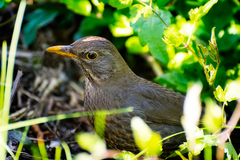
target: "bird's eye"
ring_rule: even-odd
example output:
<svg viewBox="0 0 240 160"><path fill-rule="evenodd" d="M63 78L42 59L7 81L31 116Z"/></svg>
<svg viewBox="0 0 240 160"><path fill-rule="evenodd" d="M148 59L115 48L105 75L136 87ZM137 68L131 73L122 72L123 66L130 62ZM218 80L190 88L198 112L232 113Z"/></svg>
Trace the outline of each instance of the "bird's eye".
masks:
<svg viewBox="0 0 240 160"><path fill-rule="evenodd" d="M87 59L91 60L95 60L98 56L99 55L95 52L89 52L89 54L88 52L86 56L87 58Z"/></svg>

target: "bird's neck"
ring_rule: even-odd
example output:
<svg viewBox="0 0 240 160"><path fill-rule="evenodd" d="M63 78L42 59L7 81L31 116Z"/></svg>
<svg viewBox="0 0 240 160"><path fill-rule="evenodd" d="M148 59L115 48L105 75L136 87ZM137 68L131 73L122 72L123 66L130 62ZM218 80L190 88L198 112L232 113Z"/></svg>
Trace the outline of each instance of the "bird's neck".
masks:
<svg viewBox="0 0 240 160"><path fill-rule="evenodd" d="M127 81L130 79L136 79L137 75L129 68L124 68L127 70L122 71L118 71L112 74L106 78L102 79L97 77L85 77L85 89L91 87L89 88L96 90L94 89L99 89L104 88L103 86L107 87L114 86L124 86L128 84L126 83L130 83L133 81Z"/></svg>

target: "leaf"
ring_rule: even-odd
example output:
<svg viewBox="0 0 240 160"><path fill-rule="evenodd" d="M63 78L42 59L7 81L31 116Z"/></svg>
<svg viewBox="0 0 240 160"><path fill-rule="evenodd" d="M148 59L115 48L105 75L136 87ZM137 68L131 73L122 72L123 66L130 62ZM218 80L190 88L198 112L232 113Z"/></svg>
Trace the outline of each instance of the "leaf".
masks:
<svg viewBox="0 0 240 160"><path fill-rule="evenodd" d="M220 127L221 129L222 123L223 125L222 116L222 111L220 107L212 100L211 99L207 99L206 102L206 109L205 113L206 112L203 118L203 122L205 127L209 129L211 133L215 133Z"/></svg>
<svg viewBox="0 0 240 160"><path fill-rule="evenodd" d="M233 160L239 160L237 153L231 142L227 142L226 144L225 142L225 147L224 151L227 155L228 159L231 159L232 156Z"/></svg>
<svg viewBox="0 0 240 160"><path fill-rule="evenodd" d="M35 11L26 16L26 20L29 22L24 26L23 30L24 34L24 40L27 45L31 44L35 39L36 38L37 30L38 29L46 25L52 21L58 14L58 12L56 11L38 9L38 10Z"/></svg>
<svg viewBox="0 0 240 160"><path fill-rule="evenodd" d="M108 2L107 0L108 4L115 8L120 9L126 8L130 6L132 4L133 0L108 0Z"/></svg>
<svg viewBox="0 0 240 160"><path fill-rule="evenodd" d="M159 155L162 150L162 143L160 143L161 137L158 133L152 131L142 119L138 117L133 117L131 121L131 127L133 131L133 134L135 142L140 149L140 150L144 150L147 149L147 155L151 156L152 155Z"/></svg>
<svg viewBox="0 0 240 160"><path fill-rule="evenodd" d="M133 158L136 156L134 154L128 151L124 151L124 150L120 153L118 153L114 154L114 158L116 159L131 160L137 160L137 158Z"/></svg>
<svg viewBox="0 0 240 160"><path fill-rule="evenodd" d="M131 14L130 19L131 23L135 23L141 16L143 13L145 19L146 18L151 14L152 14L152 11L150 7L148 6L144 7L144 6L140 4L136 4L132 6L130 10L130 16Z"/></svg>
<svg viewBox="0 0 240 160"><path fill-rule="evenodd" d="M216 55L218 54L217 43L216 42L215 31L215 27L213 27L212 30L211 36L211 40L209 41L209 45L213 54Z"/></svg>
<svg viewBox="0 0 240 160"><path fill-rule="evenodd" d="M238 79L236 80L231 82L226 85L228 86L226 86L224 91L225 95L225 101L229 101L228 102L239 99L240 97L240 91L239 93L240 89L240 80Z"/></svg>
<svg viewBox="0 0 240 160"><path fill-rule="evenodd" d="M181 119L181 122L183 127L186 132L185 133L189 144L188 147L189 151L190 151L194 153L197 146L195 139L196 139L196 130L201 113L201 106L200 95L202 88L202 83L198 82L199 83L194 83L192 86L188 88L187 94L184 102L183 115Z"/></svg>
<svg viewBox="0 0 240 160"><path fill-rule="evenodd" d="M165 30L165 32L163 40L166 44L173 45L176 47L179 47L183 41L184 39L184 35L180 35L180 34L179 32L175 32L173 29L169 28L170 29Z"/></svg>
<svg viewBox="0 0 240 160"><path fill-rule="evenodd" d="M227 102L231 102L232 101L240 98L240 80L238 79L236 80L231 82L227 84L224 90L224 92L220 85L216 89L216 91L214 91L214 95L217 100L221 102L223 102L227 104Z"/></svg>
<svg viewBox="0 0 240 160"><path fill-rule="evenodd" d="M216 89L217 90L213 92L215 97L218 101L223 102L225 101L225 94L221 86L219 84Z"/></svg>
<svg viewBox="0 0 240 160"><path fill-rule="evenodd" d="M167 27L165 25L159 18L159 17L154 14L152 14L145 18L141 14L141 17L137 19L136 23L131 22L131 26L132 26L134 31L137 32L141 43L143 46L148 45L150 51L152 55L165 65L167 65L169 58L165 43L163 42L162 38L164 31ZM156 10L156 11L167 24L170 25L170 22L171 14L169 11L161 10Z"/></svg>
<svg viewBox="0 0 240 160"><path fill-rule="evenodd" d="M109 26L110 30L114 37L124 37L129 36L133 34L133 30L130 26L128 17L127 17L119 12L120 11L117 11L113 13L114 19L115 19L115 23L109 24Z"/></svg>
<svg viewBox="0 0 240 160"><path fill-rule="evenodd" d="M190 20L193 21L197 21L205 15L206 15L211 8L215 3L217 3L218 0L211 0L207 2L204 6L200 6L199 8L191 9L189 12Z"/></svg>
<svg viewBox="0 0 240 160"><path fill-rule="evenodd" d="M92 7L91 3L87 0L59 0L59 2L64 3L67 7L70 11L71 10L76 13L81 15L88 16L90 15L92 8Z"/></svg>
<svg viewBox="0 0 240 160"><path fill-rule="evenodd" d="M156 78L155 81L156 81L160 84L162 85L166 85L168 89L169 88L174 88L172 89L176 90L183 92L186 92L187 90L187 85L189 81L188 76L189 75L183 75L185 74L181 71L171 71L173 72L166 73L162 75L161 76Z"/></svg>
<svg viewBox="0 0 240 160"><path fill-rule="evenodd" d="M80 146L84 149L88 151L93 154L95 154L99 156L105 153L106 149L106 146L103 140L99 137L98 136L97 134L85 133L80 133L76 135L76 139Z"/></svg>
<svg viewBox="0 0 240 160"><path fill-rule="evenodd" d="M134 36L130 37L126 40L125 45L127 49L128 52L130 53L137 54L141 53L145 53L149 52L149 50L147 46L147 45L143 47L140 42L139 38L137 36Z"/></svg>

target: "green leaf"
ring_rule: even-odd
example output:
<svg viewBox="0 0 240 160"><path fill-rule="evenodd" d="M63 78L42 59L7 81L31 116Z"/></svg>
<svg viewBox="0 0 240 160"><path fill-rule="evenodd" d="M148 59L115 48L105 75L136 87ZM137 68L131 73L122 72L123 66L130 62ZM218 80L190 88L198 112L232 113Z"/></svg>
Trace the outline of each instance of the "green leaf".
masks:
<svg viewBox="0 0 240 160"><path fill-rule="evenodd" d="M231 142L227 142L226 144L225 142L225 151L227 154L228 159L234 158L232 159L234 160L239 160L237 153Z"/></svg>
<svg viewBox="0 0 240 160"><path fill-rule="evenodd" d="M222 124L223 124L222 119L222 111L220 107L212 100L211 99L207 99L205 103L206 103L206 109L205 113L206 112L203 118L204 126L206 126L210 131L210 132L214 133L221 128ZM220 90L219 88L218 90Z"/></svg>
<svg viewBox="0 0 240 160"><path fill-rule="evenodd" d="M115 11L113 14L115 21L115 23L109 24L109 26L110 30L114 37L124 37L129 36L133 34L133 30L130 26L128 17L127 17L119 12L120 11Z"/></svg>
<svg viewBox="0 0 240 160"><path fill-rule="evenodd" d="M64 3L67 7L69 9L78 14L86 16L89 16L91 12L92 8L92 7L91 3L87 0L59 0L59 2Z"/></svg>
<svg viewBox="0 0 240 160"><path fill-rule="evenodd" d="M189 12L190 20L193 21L197 21L205 15L206 15L211 8L215 3L217 3L218 0L211 0L207 2L204 6L200 6L199 8L191 9Z"/></svg>
<svg viewBox="0 0 240 160"><path fill-rule="evenodd" d="M98 136L97 134L85 133L80 133L76 135L76 139L80 146L84 149L88 151L93 154L95 154L99 156L106 152L106 146L103 140L99 137Z"/></svg>
<svg viewBox="0 0 240 160"><path fill-rule="evenodd" d="M145 150L146 148L147 154L147 155L151 156L152 155L158 155L161 153L162 149L162 144L160 143L161 137L158 133L152 131L142 119L138 117L133 117L131 121L131 127L133 131L133 134L135 142L140 149L141 150Z"/></svg>
<svg viewBox="0 0 240 160"><path fill-rule="evenodd" d="M239 93L240 89L240 81L239 79L234 81L233 81L227 84L224 91L225 97L225 101L229 101L228 102L239 99L240 97L240 91Z"/></svg>
<svg viewBox="0 0 240 160"><path fill-rule="evenodd" d="M108 0L108 4L115 8L120 9L127 8L128 7L132 4L133 0Z"/></svg>
<svg viewBox="0 0 240 160"><path fill-rule="evenodd" d="M134 36L130 37L126 40L125 45L127 49L128 52L130 53L137 54L141 53L145 53L149 52L149 50L147 46L147 45L143 47L140 42L139 38L137 36Z"/></svg>
<svg viewBox="0 0 240 160"><path fill-rule="evenodd" d="M172 29L170 28L166 30L165 31L165 32L163 40L166 44L170 45L174 45L175 47L179 47L183 41L184 39L184 35L182 35L178 32L176 32Z"/></svg>
<svg viewBox="0 0 240 160"><path fill-rule="evenodd" d="M174 88L172 89L177 90L182 92L186 92L187 90L187 85L189 81L188 76L186 75L181 71L171 71L173 72L166 73L162 75L161 76L156 78L155 81L159 82L159 84L164 85L168 86L166 87L169 88Z"/></svg>
<svg viewBox="0 0 240 160"><path fill-rule="evenodd" d="M137 158L133 158L136 156L134 154L128 151L124 151L124 150L120 153L118 153L114 154L114 158L116 159L131 160L137 160Z"/></svg>
<svg viewBox="0 0 240 160"><path fill-rule="evenodd" d="M224 92L220 85L216 89L216 91L214 91L214 95L215 97L218 101L226 103L240 98L240 91L239 93L240 87L240 80L237 80L233 81L227 84L224 90Z"/></svg>
<svg viewBox="0 0 240 160"><path fill-rule="evenodd" d="M215 97L218 101L223 102L225 101L225 94L221 86L219 84L216 89L217 90L213 92Z"/></svg>
<svg viewBox="0 0 240 160"><path fill-rule="evenodd" d="M215 32L215 28L216 27L212 28L211 39L209 42L209 45L213 54L216 55L218 54L217 44L216 41Z"/></svg>
<svg viewBox="0 0 240 160"><path fill-rule="evenodd" d="M24 34L24 40L27 45L31 44L35 39L36 38L37 30L38 29L46 25L52 21L58 14L58 13L59 12L55 11L46 10L39 9L35 11L26 16L26 20L29 22L24 26L23 30Z"/></svg>
<svg viewBox="0 0 240 160"><path fill-rule="evenodd" d="M139 17L135 23L131 22L131 25L136 33L137 31L140 41L143 46L148 45L150 51L152 55L165 65L167 65L167 64L169 60L168 51L167 53L166 45L162 39L163 34L165 29L167 28L165 25L159 18L156 14L152 14L145 18L144 17L144 16ZM170 25L170 22L171 14L169 11L161 10L156 10L156 11L167 24Z"/></svg>

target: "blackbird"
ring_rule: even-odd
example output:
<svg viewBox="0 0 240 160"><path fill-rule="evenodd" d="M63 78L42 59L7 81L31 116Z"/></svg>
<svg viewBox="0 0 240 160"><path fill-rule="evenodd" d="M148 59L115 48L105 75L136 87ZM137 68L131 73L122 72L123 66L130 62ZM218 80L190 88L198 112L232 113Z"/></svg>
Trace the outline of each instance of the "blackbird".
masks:
<svg viewBox="0 0 240 160"><path fill-rule="evenodd" d="M84 73L85 78L84 106L88 111L103 110L108 110L129 107L133 107L133 112L111 115L107 115L104 138L109 146L115 149L131 151L138 154L139 150L135 144L130 125L131 118L135 116L141 117L149 126L154 131L158 132L163 137L165 137L183 130L180 122L180 118L182 114L184 97L181 95L171 90L137 76L128 66L118 51L111 42L103 38L95 36L91 36L82 38L67 46L55 46L47 48L47 52L55 53L70 58L76 62ZM179 144L181 144L185 139L184 133L182 134L163 141L163 151L169 151L177 149ZM90 122L94 127L94 117L89 117Z"/></svg>

